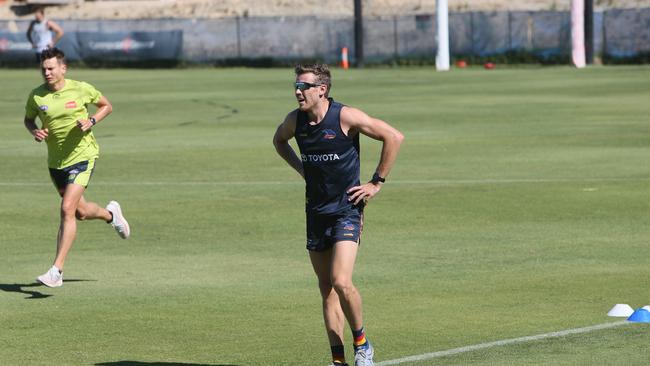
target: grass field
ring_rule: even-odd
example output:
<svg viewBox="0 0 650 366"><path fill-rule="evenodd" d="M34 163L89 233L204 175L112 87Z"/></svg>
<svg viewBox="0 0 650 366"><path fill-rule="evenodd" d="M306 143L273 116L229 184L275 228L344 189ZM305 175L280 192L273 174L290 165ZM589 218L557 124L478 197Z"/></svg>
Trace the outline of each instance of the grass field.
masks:
<svg viewBox="0 0 650 366"><path fill-rule="evenodd" d="M304 246L303 187L298 176L275 154L271 139L276 127L294 106L290 69L70 70L67 77L91 82L113 102L114 114L94 128L102 153L86 197L103 204L117 198L131 224L132 238L122 242L107 224L83 222L65 268L66 284L57 290L36 286L34 279L51 265L55 249L59 199L49 181L45 160L45 147L34 142L22 126L25 98L41 80L37 70L0 70L0 192L0 365L327 365L330 352L322 325L319 294ZM437 74L430 68L335 70L332 97L390 122L407 136L398 160L381 193L367 208L365 230L354 279L363 296L367 332L376 349L376 362L495 341L614 322L606 313L617 302L636 307L650 304L650 66L638 67L596 67L578 71L569 67L486 70L470 69ZM637 323L597 331L497 347L408 363L403 365L647 365L649 357L650 325ZM362 175L369 180L377 161L380 143L362 138Z"/></svg>

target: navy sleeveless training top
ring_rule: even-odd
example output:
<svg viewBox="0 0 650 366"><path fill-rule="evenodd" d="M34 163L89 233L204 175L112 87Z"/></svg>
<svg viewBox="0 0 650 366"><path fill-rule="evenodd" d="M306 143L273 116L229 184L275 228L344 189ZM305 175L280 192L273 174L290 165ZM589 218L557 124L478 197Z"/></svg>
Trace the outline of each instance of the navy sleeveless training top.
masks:
<svg viewBox="0 0 650 366"><path fill-rule="evenodd" d="M300 150L305 175L306 187L306 209L308 213L323 214L340 214L353 207L353 203L348 201L347 189L360 184L359 138L358 134L351 138L344 134L340 125L340 113L343 105L328 97L330 104L327 113L321 122L315 125L310 125L308 114L299 110L297 114L295 137Z"/></svg>

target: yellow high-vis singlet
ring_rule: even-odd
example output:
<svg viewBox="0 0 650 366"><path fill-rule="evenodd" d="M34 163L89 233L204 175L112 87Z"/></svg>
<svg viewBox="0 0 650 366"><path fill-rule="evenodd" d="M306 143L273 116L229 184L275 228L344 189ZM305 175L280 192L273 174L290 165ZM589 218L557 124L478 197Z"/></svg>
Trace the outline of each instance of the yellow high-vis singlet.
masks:
<svg viewBox="0 0 650 366"><path fill-rule="evenodd" d="M34 89L30 94L25 107L25 117L35 119L37 115L42 123L42 129L48 128L48 136L45 140L48 148L48 167L56 169L60 169L82 161L93 160L99 156L99 148L92 131L83 132L77 125L77 119L88 119L87 105L97 103L103 95L88 83L65 79L65 87L58 91L51 91L45 83Z"/></svg>

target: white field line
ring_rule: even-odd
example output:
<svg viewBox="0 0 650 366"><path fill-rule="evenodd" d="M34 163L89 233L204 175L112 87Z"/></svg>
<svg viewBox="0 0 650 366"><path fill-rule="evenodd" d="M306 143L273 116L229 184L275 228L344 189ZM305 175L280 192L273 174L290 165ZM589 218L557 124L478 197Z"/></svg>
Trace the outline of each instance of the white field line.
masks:
<svg viewBox="0 0 650 366"><path fill-rule="evenodd" d="M590 183L613 182L636 182L650 181L650 178L558 178L550 179L493 179L439 180L400 180L390 181L390 184L448 186L464 185L505 184L527 184L550 183ZM96 181L91 183L92 185L107 186L245 186L268 185L301 185L305 183L299 181L147 181L127 182L123 181L117 182ZM0 186L48 186L52 184L46 180L41 182L0 182Z"/></svg>
<svg viewBox="0 0 650 366"><path fill-rule="evenodd" d="M375 364L377 366L387 366L400 364L448 356L467 352L485 349L500 346L523 343L542 340L544 339L561 337L569 335L585 333L622 326L631 323L627 321L621 321L617 322L606 323L592 326L542 334L517 338L501 340L462 347L441 351L405 357L397 359L383 361Z"/></svg>

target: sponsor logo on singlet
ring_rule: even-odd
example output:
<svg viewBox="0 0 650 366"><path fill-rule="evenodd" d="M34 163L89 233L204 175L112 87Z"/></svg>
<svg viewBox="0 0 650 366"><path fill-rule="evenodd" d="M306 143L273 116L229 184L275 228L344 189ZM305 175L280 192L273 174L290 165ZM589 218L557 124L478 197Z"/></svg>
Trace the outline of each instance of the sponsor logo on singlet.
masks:
<svg viewBox="0 0 650 366"><path fill-rule="evenodd" d="M301 154L302 161L305 162L324 162L340 160L339 154L331 153L329 154Z"/></svg>
<svg viewBox="0 0 650 366"><path fill-rule="evenodd" d="M323 138L327 140L331 140L336 138L336 132L330 129L326 129L322 131L324 135Z"/></svg>

